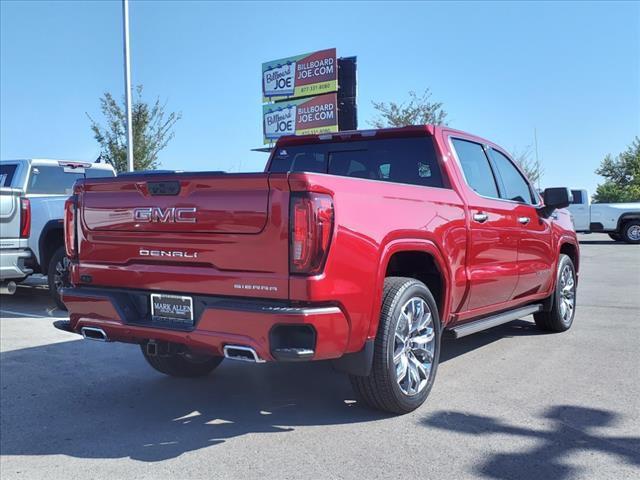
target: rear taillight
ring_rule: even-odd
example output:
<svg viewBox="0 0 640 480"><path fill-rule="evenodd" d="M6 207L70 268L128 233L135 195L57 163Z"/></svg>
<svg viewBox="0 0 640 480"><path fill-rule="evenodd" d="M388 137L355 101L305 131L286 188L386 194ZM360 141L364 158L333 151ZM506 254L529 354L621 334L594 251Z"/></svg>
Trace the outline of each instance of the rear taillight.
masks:
<svg viewBox="0 0 640 480"><path fill-rule="evenodd" d="M30 236L31 222L31 211L30 200L26 198L21 198L20 230L20 238L27 238Z"/></svg>
<svg viewBox="0 0 640 480"><path fill-rule="evenodd" d="M72 196L65 201L64 212L64 231L65 247L67 256L72 259L76 257L77 251L76 213L76 196Z"/></svg>
<svg viewBox="0 0 640 480"><path fill-rule="evenodd" d="M322 272L328 252L333 229L334 215L332 198L328 195L308 192L302 193L292 193L290 208L290 273L312 275Z"/></svg>

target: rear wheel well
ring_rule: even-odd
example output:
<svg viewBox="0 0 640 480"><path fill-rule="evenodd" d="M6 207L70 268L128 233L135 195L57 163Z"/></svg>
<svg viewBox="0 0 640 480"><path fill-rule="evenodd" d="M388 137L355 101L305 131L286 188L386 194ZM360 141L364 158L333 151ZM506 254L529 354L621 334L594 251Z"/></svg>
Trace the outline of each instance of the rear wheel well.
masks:
<svg viewBox="0 0 640 480"><path fill-rule="evenodd" d="M622 233L622 232L625 227L626 223L630 222L631 221L636 221L640 220L640 212L632 212L634 213L630 213L624 214L622 215L618 222L618 227L617 231L618 233Z"/></svg>
<svg viewBox="0 0 640 480"><path fill-rule="evenodd" d="M579 260L576 246L570 243L561 244L560 253L567 255L571 260L577 273L579 266Z"/></svg>
<svg viewBox="0 0 640 480"><path fill-rule="evenodd" d="M64 246L64 231L62 226L51 227L46 230L40 240L39 245L40 249L39 256L40 272L46 275L50 261L57 249Z"/></svg>
<svg viewBox="0 0 640 480"><path fill-rule="evenodd" d="M386 271L385 277L396 276L414 278L422 282L428 287L437 303L440 313L443 313L445 287L442 274L431 254L420 251L403 251L393 254L389 261Z"/></svg>

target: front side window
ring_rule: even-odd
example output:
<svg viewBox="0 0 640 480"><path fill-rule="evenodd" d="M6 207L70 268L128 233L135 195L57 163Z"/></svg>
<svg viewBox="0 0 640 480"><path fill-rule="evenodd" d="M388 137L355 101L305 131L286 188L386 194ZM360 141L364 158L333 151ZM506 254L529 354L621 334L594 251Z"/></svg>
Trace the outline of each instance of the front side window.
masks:
<svg viewBox="0 0 640 480"><path fill-rule="evenodd" d="M38 194L62 194L71 195L73 184L78 179L87 178L114 177L112 170L100 169L86 168L85 173L75 172L65 172L64 168L60 166L45 165L41 166L35 165L31 169L28 186L27 193Z"/></svg>
<svg viewBox="0 0 640 480"><path fill-rule="evenodd" d="M491 148L491 154L503 185L503 191L501 197L513 201L531 204L537 203L529 185L523 176L508 158L500 152Z"/></svg>
<svg viewBox="0 0 640 480"><path fill-rule="evenodd" d="M453 144L466 180L469 186L478 194L486 197L499 198L499 195L495 179L488 159L481 144L473 142L459 139L452 139Z"/></svg>
<svg viewBox="0 0 640 480"><path fill-rule="evenodd" d="M583 202L582 195L582 191L578 190L573 190L571 191L573 199L571 203L574 204L582 204Z"/></svg>

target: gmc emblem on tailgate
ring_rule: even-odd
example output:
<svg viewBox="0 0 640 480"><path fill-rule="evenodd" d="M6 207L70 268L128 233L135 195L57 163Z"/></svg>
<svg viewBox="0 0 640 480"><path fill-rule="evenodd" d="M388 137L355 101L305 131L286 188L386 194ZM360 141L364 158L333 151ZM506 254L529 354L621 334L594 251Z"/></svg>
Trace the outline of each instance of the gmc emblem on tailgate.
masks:
<svg viewBox="0 0 640 480"><path fill-rule="evenodd" d="M164 209L157 207L143 207L141 208L135 208L133 211L134 220L138 222L157 223L196 223L195 214L197 210L195 207L181 208L177 208L171 207Z"/></svg>

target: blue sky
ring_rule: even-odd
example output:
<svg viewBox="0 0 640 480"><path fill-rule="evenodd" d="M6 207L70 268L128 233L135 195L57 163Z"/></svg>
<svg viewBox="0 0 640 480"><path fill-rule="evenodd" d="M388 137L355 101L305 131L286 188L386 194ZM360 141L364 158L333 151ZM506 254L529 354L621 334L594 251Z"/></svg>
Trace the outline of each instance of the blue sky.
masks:
<svg viewBox="0 0 640 480"><path fill-rule="evenodd" d="M564 185L594 189L599 179L593 172L605 154L622 152L640 130L640 2L484 3L353 2L349 3L203 2L133 1L130 8L133 83L144 85L147 97L166 100L168 109L182 112L183 118L175 127L175 138L160 156L163 168L244 171L263 169L267 155L249 151L261 145L261 62L324 48L337 47L339 56L358 56L360 128L366 128L374 113L371 100L406 100L408 91L432 88L433 98L445 103L450 126L484 136L512 151L533 144L533 131L537 129L539 150L545 172L543 186ZM123 96L121 2L0 2L0 158L35 157L94 159L99 153L85 113L99 118L98 98L105 90Z"/></svg>

